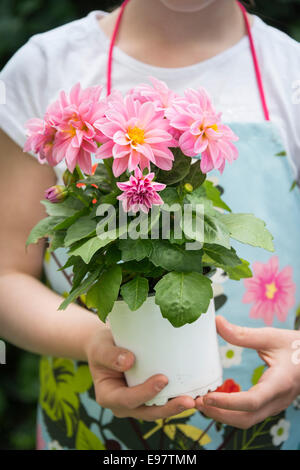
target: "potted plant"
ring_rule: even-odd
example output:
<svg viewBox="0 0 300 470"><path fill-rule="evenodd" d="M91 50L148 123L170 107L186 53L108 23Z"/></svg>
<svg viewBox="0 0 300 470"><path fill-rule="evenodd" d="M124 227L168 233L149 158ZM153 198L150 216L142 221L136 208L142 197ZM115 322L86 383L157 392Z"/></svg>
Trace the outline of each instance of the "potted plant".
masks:
<svg viewBox="0 0 300 470"><path fill-rule="evenodd" d="M130 349L136 356L136 364L125 374L129 386L142 382L155 373L164 373L169 379L169 385L148 404L162 405L171 397L186 394L197 397L217 388L222 382L222 370L218 351L213 294L213 273L220 268L233 280L252 276L248 261L240 258L231 244L231 239L273 251L272 237L264 223L252 214L233 214L210 179L208 174L214 170L223 171L226 161L231 163L239 156L234 143L237 138L230 128L222 123L220 114L216 112L205 90L186 90L184 96L178 96L163 83L152 78L152 85L139 85L124 97L117 91L105 98L101 98L102 87L94 87L83 90L77 83L68 95L63 91L58 100L49 106L43 120L33 119L27 123L28 135L25 150L37 154L40 161L56 166L64 159L67 166L63 179L64 183L48 189L43 203L49 216L33 227L27 243L36 243L40 238L49 237L50 252L62 247L67 250L68 260L63 269L73 267L72 289L59 308L64 309L78 298L84 299L86 307L95 311L103 322L109 322L116 345ZM100 162L92 166L92 157Z"/></svg>

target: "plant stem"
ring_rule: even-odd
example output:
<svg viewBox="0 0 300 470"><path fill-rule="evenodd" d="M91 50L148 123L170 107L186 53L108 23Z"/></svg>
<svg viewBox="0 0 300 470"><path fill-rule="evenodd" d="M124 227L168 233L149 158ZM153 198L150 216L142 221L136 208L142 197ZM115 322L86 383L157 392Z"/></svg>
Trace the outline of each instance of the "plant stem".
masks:
<svg viewBox="0 0 300 470"><path fill-rule="evenodd" d="M75 169L77 173L80 180L81 180L85 179L84 175L78 165L76 165Z"/></svg>
<svg viewBox="0 0 300 470"><path fill-rule="evenodd" d="M112 167L113 159L111 158L108 159L103 159L103 162L109 175L111 184L112 183L115 183L116 180L112 170Z"/></svg>
<svg viewBox="0 0 300 470"><path fill-rule="evenodd" d="M89 208L90 206L89 202L88 202L78 193L76 193L70 192L70 196L71 196L80 200L85 206Z"/></svg>

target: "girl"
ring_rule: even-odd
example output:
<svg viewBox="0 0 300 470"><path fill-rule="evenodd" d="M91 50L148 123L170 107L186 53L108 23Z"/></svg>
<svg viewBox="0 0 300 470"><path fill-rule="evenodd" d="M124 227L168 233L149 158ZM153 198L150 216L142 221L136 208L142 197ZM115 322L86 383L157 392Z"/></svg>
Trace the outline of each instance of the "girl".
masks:
<svg viewBox="0 0 300 470"><path fill-rule="evenodd" d="M256 16L251 16L234 0L127 0L120 8L109 14L99 11L91 12L87 17L32 38L12 58L0 75L6 87L6 104L0 107L1 194L0 201L2 211L0 291L1 296L0 325L2 337L23 348L42 355L40 371L41 387L38 415L37 448L76 449L252 449L257 448L300 449L300 409L298 396L300 392L300 333L294 329L295 314L299 305L300 259L299 229L300 209L298 188L289 193L292 181L296 179L300 167L299 108L294 87L299 76L300 55L298 44L283 33L268 26ZM115 346L109 329L93 314L74 304L64 312L57 311L63 293L69 289L68 274L56 271L64 262L65 253L59 251L50 257L43 244L23 250L30 229L44 216L40 201L46 188L60 180L64 167L41 166L33 157L22 153L25 138L24 123L32 117L42 117L48 104L56 98L61 89L68 91L79 80L83 87L99 84L125 91L146 80L150 75L164 81L176 92L203 86L209 91L217 109L223 111L223 118L232 124L239 137L240 158L218 181L235 211L253 212L266 221L275 238L276 255L245 250L245 258L252 261L253 277L244 283L226 282L220 285L216 306L231 323L222 316L217 317L218 332L222 338L221 352L226 380L220 390L194 400L190 397L177 397L161 407L143 406L167 384L168 378L159 373L137 387L127 388L122 373L133 366L135 358L131 352ZM43 260L48 286L39 282Z"/></svg>

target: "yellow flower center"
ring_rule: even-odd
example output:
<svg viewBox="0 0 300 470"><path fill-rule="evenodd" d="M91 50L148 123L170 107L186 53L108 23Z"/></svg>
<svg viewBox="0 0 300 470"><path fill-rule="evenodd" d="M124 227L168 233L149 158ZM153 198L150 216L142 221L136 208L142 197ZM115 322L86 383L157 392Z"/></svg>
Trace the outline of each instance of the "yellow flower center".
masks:
<svg viewBox="0 0 300 470"><path fill-rule="evenodd" d="M72 126L71 125L69 132L71 136L71 137L75 137L76 135L76 128L75 128Z"/></svg>
<svg viewBox="0 0 300 470"><path fill-rule="evenodd" d="M133 127L133 128L128 130L128 136L132 144L132 145L136 146L136 145L140 144L140 145L144 143L144 140L145 134L144 130L137 127Z"/></svg>
<svg viewBox="0 0 300 470"><path fill-rule="evenodd" d="M278 290L274 282L273 282L269 284L266 284L265 288L266 288L265 294L268 299L273 299L275 294L277 291Z"/></svg>
<svg viewBox="0 0 300 470"><path fill-rule="evenodd" d="M214 124L210 126L207 126L205 129L202 123L201 126L199 128L200 132L203 132L203 130L205 134L205 130L208 129L212 129L216 132L218 131L218 127L217 124Z"/></svg>

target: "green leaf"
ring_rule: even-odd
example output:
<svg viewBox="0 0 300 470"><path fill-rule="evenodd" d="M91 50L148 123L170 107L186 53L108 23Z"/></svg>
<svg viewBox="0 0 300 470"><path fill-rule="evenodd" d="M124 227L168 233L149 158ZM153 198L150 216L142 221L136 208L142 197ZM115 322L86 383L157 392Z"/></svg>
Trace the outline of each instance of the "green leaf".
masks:
<svg viewBox="0 0 300 470"><path fill-rule="evenodd" d="M81 257L75 257L75 261L73 267L73 269L72 290L76 289L81 283L82 281L85 277L89 270L89 265L85 264ZM74 256L70 257L73 258L73 257Z"/></svg>
<svg viewBox="0 0 300 470"><path fill-rule="evenodd" d="M252 214L246 214L241 213L237 214L220 214L219 219L227 228L230 233L230 236L242 243L265 249L269 251L274 251L273 238L270 232L266 228L266 224L262 220L257 218Z"/></svg>
<svg viewBox="0 0 300 470"><path fill-rule="evenodd" d="M191 240L195 240L200 243L204 243L204 217L202 213L196 213L192 210L191 206L186 206L184 211L185 216L179 222L180 227L184 235ZM176 231L178 231L178 227L175 227ZM174 233L172 237L174 240Z"/></svg>
<svg viewBox="0 0 300 470"><path fill-rule="evenodd" d="M118 241L118 246L122 253L122 261L129 261L134 260L139 261L147 257L149 257L152 250L152 244L151 240L147 239L141 239L133 240L129 238L127 239L123 239Z"/></svg>
<svg viewBox="0 0 300 470"><path fill-rule="evenodd" d="M111 191L111 192L100 197L100 200L101 204L108 204L115 205L117 202L117 197L121 194L121 190L117 187L116 189Z"/></svg>
<svg viewBox="0 0 300 470"><path fill-rule="evenodd" d="M84 423L83 421L79 421L75 445L76 450L104 450L106 449L101 440L91 431L89 429Z"/></svg>
<svg viewBox="0 0 300 470"><path fill-rule="evenodd" d="M229 231L219 218L219 214L213 209L211 201L205 198L194 198L191 205L185 205L185 217L181 220L180 225L186 237L187 237L200 243L216 244L224 246L226 248L230 249L230 240ZM192 216L188 214L188 210L191 212ZM201 187L197 189L203 188ZM189 199L190 203L191 199Z"/></svg>
<svg viewBox="0 0 300 470"><path fill-rule="evenodd" d="M110 183L109 175L106 168L104 164L100 163L99 163L96 169L96 171L94 175L89 176L84 179L79 181L79 183L83 183L87 185L96 184L101 192L109 193L112 189L112 187Z"/></svg>
<svg viewBox="0 0 300 470"><path fill-rule="evenodd" d="M154 266L149 260L150 259L144 259L140 262L136 261L130 261L123 263L122 264L122 269L123 273L132 273L136 274L138 273L142 273L144 277L150 278L154 279L160 277L164 274L165 274L165 270L163 268Z"/></svg>
<svg viewBox="0 0 300 470"><path fill-rule="evenodd" d="M112 243L107 249L105 255L105 264L108 266L110 266L119 262L122 258L122 254L117 245L115 244L117 243Z"/></svg>
<svg viewBox="0 0 300 470"><path fill-rule="evenodd" d="M99 179L99 181L109 181L110 176L106 167L103 163L99 163L97 167L95 172L94 177Z"/></svg>
<svg viewBox="0 0 300 470"><path fill-rule="evenodd" d="M169 242L172 244L182 245L189 242L190 240L187 238L185 236L182 230L181 233L181 238L176 238L174 237L180 234L175 233L174 229L171 229L170 232Z"/></svg>
<svg viewBox="0 0 300 470"><path fill-rule="evenodd" d="M191 164L191 158L184 155L180 149L181 148L173 148L172 151L174 155L174 162L171 170L167 171L159 170L156 169L156 178L158 182L164 183L169 185L177 183L185 178L188 173L189 173Z"/></svg>
<svg viewBox="0 0 300 470"><path fill-rule="evenodd" d="M63 220L61 217L48 217L39 221L31 231L28 238L26 242L26 246L37 243L39 239L43 238L51 234L53 230L53 229L59 222Z"/></svg>
<svg viewBox="0 0 300 470"><path fill-rule="evenodd" d="M102 239L97 236L90 239L82 242L79 246L77 245L70 250L69 255L80 256L87 265L92 258L95 253L100 249L104 247L113 241L112 234L112 232L106 232L108 237Z"/></svg>
<svg viewBox="0 0 300 470"><path fill-rule="evenodd" d="M167 187L162 191L161 190L160 195L164 202L167 206L171 206L175 204L179 204L181 207L180 200L176 187ZM162 210L166 210L169 211L169 208L164 206L162 206Z"/></svg>
<svg viewBox="0 0 300 470"><path fill-rule="evenodd" d="M150 237L152 236L151 235L159 230L159 225L161 214L161 210L160 206L153 206L148 215L148 219L145 224L142 223L140 227L140 232L141 238L143 238L149 234L150 232ZM129 231L129 237L130 235L130 229ZM145 215L147 214L142 214Z"/></svg>
<svg viewBox="0 0 300 470"><path fill-rule="evenodd" d="M216 217L212 217L204 214L204 242L208 244L216 244L221 245L226 248L230 249L230 240L229 231L221 219L221 221Z"/></svg>
<svg viewBox="0 0 300 470"><path fill-rule="evenodd" d="M114 303L117 299L119 294L120 287L122 280L122 271L119 265L115 265L110 268L102 274L97 283L88 291L87 296L87 306L90 308L96 308L99 316L102 321L105 322L107 316L113 308Z"/></svg>
<svg viewBox="0 0 300 470"><path fill-rule="evenodd" d="M83 262L80 257L72 256L70 257L69 257L67 261L58 271L62 271L68 268L69 267L74 266L79 259L83 264Z"/></svg>
<svg viewBox="0 0 300 470"><path fill-rule="evenodd" d="M217 187L215 186L214 185L212 181L206 180L203 185L205 189L208 200L209 199L213 202L213 206L221 208L229 212L231 212L231 210L228 206L221 198L221 194Z"/></svg>
<svg viewBox="0 0 300 470"><path fill-rule="evenodd" d="M235 280L239 280L243 278L251 278L252 276L252 272L249 266L249 262L245 260L241 259L241 264L238 265L234 267L230 267L225 265L220 265L221 268L226 272L230 279Z"/></svg>
<svg viewBox="0 0 300 470"><path fill-rule="evenodd" d="M204 188L202 187L203 186L199 187L191 193L186 195L186 199L188 203L192 205L193 209L197 210L197 206L202 205L204 210L204 214L208 215L213 216L217 214L217 212L214 208L213 203L209 198L207 198Z"/></svg>
<svg viewBox="0 0 300 470"><path fill-rule="evenodd" d="M59 248L61 248L65 246L64 242L66 233L65 231L55 231L50 237L51 239L50 244L49 251L52 252Z"/></svg>
<svg viewBox="0 0 300 470"><path fill-rule="evenodd" d="M149 289L149 284L147 279L138 276L121 287L121 294L124 300L132 311L134 311L141 307L147 298Z"/></svg>
<svg viewBox="0 0 300 470"><path fill-rule="evenodd" d="M193 271L198 272L202 274L202 256L203 252L200 250L185 250L185 248L180 246L170 244L168 240L153 240L152 243L153 248L149 259L155 266L159 266L168 271L190 272Z"/></svg>
<svg viewBox="0 0 300 470"><path fill-rule="evenodd" d="M149 238L149 232L151 235L151 237L158 232L159 228L159 223L160 219L161 211L159 206L153 206L151 210L148 214L141 212L130 220L128 224L127 237L133 240L141 239L145 239Z"/></svg>
<svg viewBox="0 0 300 470"><path fill-rule="evenodd" d="M68 306L68 305L74 301L81 295L85 293L89 288L96 280L101 272L101 268L97 269L99 270L96 270L87 277L79 286L74 289L71 290L67 298L63 301L59 307L59 310L65 310Z"/></svg>
<svg viewBox="0 0 300 470"><path fill-rule="evenodd" d="M78 209L85 207L89 208L91 200L90 196L91 188L87 188L83 190L82 188L78 188L76 185L72 185L72 190L70 190L70 195L69 199L75 201L77 205Z"/></svg>
<svg viewBox="0 0 300 470"><path fill-rule="evenodd" d="M200 168L200 164L199 160L198 160L191 165L190 170L186 177L184 178L183 183L183 184L190 183L193 187L195 189L201 186L204 182L206 178L206 174L202 173L201 169Z"/></svg>
<svg viewBox="0 0 300 470"><path fill-rule="evenodd" d="M86 216L79 219L72 225L68 228L67 233L65 239L65 246L67 247L71 245L75 242L81 240L94 234L96 230L97 222L89 217L90 216Z"/></svg>
<svg viewBox="0 0 300 470"><path fill-rule="evenodd" d="M77 199L70 197L68 197L65 201L58 203L51 203L50 201L46 200L41 201L41 202L45 207L48 214L48 215L52 216L63 217L69 217L73 215L79 210L81 210L84 206L82 202Z"/></svg>
<svg viewBox="0 0 300 470"><path fill-rule="evenodd" d="M89 209L85 207L84 208L76 212L75 213L75 214L69 217L62 219L62 222L61 222L54 227L55 232L56 231L65 230L76 222L76 220L88 214L89 213Z"/></svg>
<svg viewBox="0 0 300 470"><path fill-rule="evenodd" d="M104 256L98 256L88 264L84 263L81 257L77 256L71 256L73 268L72 291L78 287L89 271L91 273L95 270L99 271L100 268L104 270L105 260Z"/></svg>
<svg viewBox="0 0 300 470"><path fill-rule="evenodd" d="M210 280L206 277L198 273L186 273L172 272L167 274L156 284L155 289L156 292L155 301L160 307L163 317L168 319L174 327L180 327L186 324L196 321L201 315L207 311L210 301L213 297L213 293Z"/></svg>
<svg viewBox="0 0 300 470"><path fill-rule="evenodd" d="M225 265L229 267L233 267L241 264L241 260L237 255L235 250L232 248L228 249L220 245L212 244L204 244L203 250L204 252L203 262L208 264L221 265Z"/></svg>

